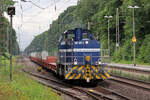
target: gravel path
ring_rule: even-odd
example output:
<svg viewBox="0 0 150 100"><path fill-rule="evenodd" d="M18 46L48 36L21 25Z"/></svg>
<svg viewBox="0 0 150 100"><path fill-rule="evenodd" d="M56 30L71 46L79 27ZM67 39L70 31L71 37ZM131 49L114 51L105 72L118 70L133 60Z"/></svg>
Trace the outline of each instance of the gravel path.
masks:
<svg viewBox="0 0 150 100"><path fill-rule="evenodd" d="M106 87L115 91L121 94L129 97L133 99L131 100L150 100L150 91L148 92L149 91L145 91L141 89L129 86L128 84L128 86L124 84L118 83L110 80L106 80L108 81L105 81L105 85L104 83L102 84L98 84L104 87Z"/></svg>

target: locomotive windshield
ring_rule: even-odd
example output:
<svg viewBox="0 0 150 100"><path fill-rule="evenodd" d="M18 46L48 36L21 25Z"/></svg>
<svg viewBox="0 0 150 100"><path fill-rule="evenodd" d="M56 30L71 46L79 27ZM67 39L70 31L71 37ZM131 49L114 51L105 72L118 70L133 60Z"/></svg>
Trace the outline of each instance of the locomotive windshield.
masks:
<svg viewBox="0 0 150 100"><path fill-rule="evenodd" d="M62 35L59 40L59 42L67 40L77 41L86 40L96 40L96 39L93 34L90 34L92 33L88 30L83 30L78 29L74 30L69 30L62 34Z"/></svg>
<svg viewBox="0 0 150 100"><path fill-rule="evenodd" d="M82 34L82 39L85 40L87 39L92 40L97 40L95 38L91 33L87 32Z"/></svg>

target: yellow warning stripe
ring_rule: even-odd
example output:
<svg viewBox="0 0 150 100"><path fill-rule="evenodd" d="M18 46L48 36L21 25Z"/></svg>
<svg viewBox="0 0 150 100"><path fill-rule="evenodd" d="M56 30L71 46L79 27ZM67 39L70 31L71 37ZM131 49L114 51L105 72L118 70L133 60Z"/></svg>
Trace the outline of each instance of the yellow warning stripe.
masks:
<svg viewBox="0 0 150 100"><path fill-rule="evenodd" d="M83 73L86 71L82 70L82 74Z"/></svg>
<svg viewBox="0 0 150 100"><path fill-rule="evenodd" d="M75 66L74 65L73 70L77 68L79 66Z"/></svg>
<svg viewBox="0 0 150 100"><path fill-rule="evenodd" d="M97 74L98 71L96 67L95 66L91 66L96 72Z"/></svg>
<svg viewBox="0 0 150 100"><path fill-rule="evenodd" d="M100 74L105 81L106 77L104 75Z"/></svg>
<svg viewBox="0 0 150 100"><path fill-rule="evenodd" d="M94 69L92 70L95 70L95 67L94 66L90 66Z"/></svg>
<svg viewBox="0 0 150 100"><path fill-rule="evenodd" d="M79 71L85 66L81 66L78 70Z"/></svg>
<svg viewBox="0 0 150 100"><path fill-rule="evenodd" d="M98 75L94 75L96 76L96 79L101 79Z"/></svg>
<svg viewBox="0 0 150 100"><path fill-rule="evenodd" d="M110 77L110 76L106 71L105 74L109 79Z"/></svg>
<svg viewBox="0 0 150 100"><path fill-rule="evenodd" d="M72 78L76 75L74 73L73 75L68 78L70 79L74 79Z"/></svg>
<svg viewBox="0 0 150 100"><path fill-rule="evenodd" d="M65 77L67 80L68 76L72 73L70 71Z"/></svg>
<svg viewBox="0 0 150 100"><path fill-rule="evenodd" d="M82 74L78 74L78 76L74 79L79 79L81 75Z"/></svg>

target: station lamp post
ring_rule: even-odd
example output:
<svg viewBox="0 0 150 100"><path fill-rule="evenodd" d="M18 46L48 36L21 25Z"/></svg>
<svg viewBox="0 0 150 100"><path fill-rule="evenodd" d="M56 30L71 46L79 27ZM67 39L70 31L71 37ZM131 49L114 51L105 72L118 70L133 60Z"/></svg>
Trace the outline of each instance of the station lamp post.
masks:
<svg viewBox="0 0 150 100"><path fill-rule="evenodd" d="M108 49L109 61L110 63L110 32L109 27L110 19L114 18L112 17L114 16L105 16L103 17L108 19Z"/></svg>
<svg viewBox="0 0 150 100"><path fill-rule="evenodd" d="M133 35L132 39L134 50L133 48L134 61L134 66L136 66L136 44L135 46L136 42L135 29L135 18L134 13L135 15L135 9L140 8L137 6L129 6L127 7L132 9L133 19Z"/></svg>

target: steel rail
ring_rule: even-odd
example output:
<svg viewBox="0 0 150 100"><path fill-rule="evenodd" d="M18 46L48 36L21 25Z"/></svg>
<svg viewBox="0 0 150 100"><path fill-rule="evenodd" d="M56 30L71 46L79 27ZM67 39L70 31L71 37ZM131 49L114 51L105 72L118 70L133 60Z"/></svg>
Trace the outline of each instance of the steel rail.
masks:
<svg viewBox="0 0 150 100"><path fill-rule="evenodd" d="M92 100L100 100L100 98L90 93L87 92L89 91L86 91L80 88L80 89L76 87L71 86L71 85L60 82L53 79L48 78L44 76L30 72L23 69L22 70L22 71L31 75L35 77L43 79L48 80L52 82L56 83L60 85L65 86L77 91L78 90L81 94L81 92L90 96L94 99ZM61 91L61 92L70 96L76 99L81 100L86 100L84 99L83 99L77 95L69 91L62 88L59 88L49 84L43 81L39 80L37 81L40 82L42 84L52 88L56 90Z"/></svg>
<svg viewBox="0 0 150 100"><path fill-rule="evenodd" d="M109 79L115 81L126 84L131 85L135 87L137 87L143 89L147 91L150 91L150 82L147 82L135 79L131 79L126 77L122 77L117 75L110 75L113 76ZM145 84L143 85L136 85L138 84ZM129 81L125 81L127 80L129 80ZM130 80L132 82L129 82ZM137 82L136 83L136 84L133 83ZM124 81L122 81L123 79Z"/></svg>
<svg viewBox="0 0 150 100"><path fill-rule="evenodd" d="M41 80L38 80L38 82L44 85L52 88L58 91L60 91L60 92L70 96L78 100L85 100L81 98L77 95L71 92L56 86L49 84L48 83ZM60 85L60 84L64 86L66 86L66 84L64 84L55 80L42 76L31 72L27 71L23 69L22 70L22 71L28 74L30 74L30 75L35 77L38 78L51 81L52 82L56 83Z"/></svg>
<svg viewBox="0 0 150 100"><path fill-rule="evenodd" d="M103 98L110 100L116 100L116 98L120 98L122 100L130 100L132 99L128 97L116 92L106 88L100 86L98 86L106 92L107 90L107 94L104 93L104 94L97 93L93 91L89 91L92 93L96 95L103 96ZM108 93L109 93L109 94L108 95Z"/></svg>
<svg viewBox="0 0 150 100"><path fill-rule="evenodd" d="M82 88L80 87L76 87L62 82L58 81L55 80L41 75L27 71L24 69L22 69L22 71L31 75L32 76L46 80L48 80L52 82L56 83L60 85L68 87L76 91L80 91L78 92L88 95L92 98L94 99L92 100L98 100L102 99L109 100L115 100L112 96L103 94L104 93L99 93L98 91L98 93L90 91L87 89ZM38 80L38 82L42 84L52 88L63 93L72 97L78 100L86 100L73 93L68 90L70 89L66 90L62 88L58 87L57 87L53 85L49 84L48 83L41 80ZM124 100L130 100L130 99L126 97L116 93L110 90L106 90L109 91L114 95L117 95L122 98L124 98Z"/></svg>

